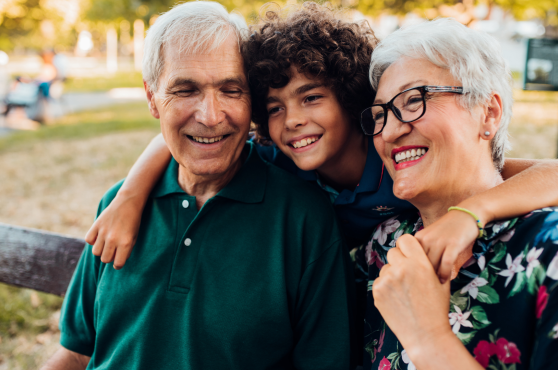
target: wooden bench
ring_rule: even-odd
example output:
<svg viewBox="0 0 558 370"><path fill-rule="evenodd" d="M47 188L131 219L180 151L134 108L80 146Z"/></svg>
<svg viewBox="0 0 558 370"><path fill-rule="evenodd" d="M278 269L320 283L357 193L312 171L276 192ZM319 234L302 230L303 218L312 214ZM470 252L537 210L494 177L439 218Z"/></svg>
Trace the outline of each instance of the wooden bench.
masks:
<svg viewBox="0 0 558 370"><path fill-rule="evenodd" d="M33 229L19 227L0 223L0 282L62 296L64 295L85 245L85 240L69 237L59 234Z"/></svg>

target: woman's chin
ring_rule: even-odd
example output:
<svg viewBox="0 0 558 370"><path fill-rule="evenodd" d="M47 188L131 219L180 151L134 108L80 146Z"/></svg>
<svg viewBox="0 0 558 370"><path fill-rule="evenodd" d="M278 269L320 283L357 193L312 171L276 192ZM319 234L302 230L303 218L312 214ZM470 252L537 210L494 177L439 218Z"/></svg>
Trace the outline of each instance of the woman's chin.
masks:
<svg viewBox="0 0 558 370"><path fill-rule="evenodd" d="M416 181L410 181L408 178L403 180L395 180L393 188L393 192L396 197L400 199L410 201L417 196L419 192L416 185Z"/></svg>

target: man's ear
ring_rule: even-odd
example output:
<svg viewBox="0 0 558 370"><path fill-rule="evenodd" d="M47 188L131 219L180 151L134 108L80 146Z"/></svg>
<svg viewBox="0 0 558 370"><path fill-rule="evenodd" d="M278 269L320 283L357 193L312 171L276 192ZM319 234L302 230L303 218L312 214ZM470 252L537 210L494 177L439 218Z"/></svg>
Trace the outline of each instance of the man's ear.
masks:
<svg viewBox="0 0 558 370"><path fill-rule="evenodd" d="M155 99L154 95L145 80L143 82L146 95L150 112L154 118L159 119L160 119L160 116L157 107L155 103Z"/></svg>
<svg viewBox="0 0 558 370"><path fill-rule="evenodd" d="M480 134L483 139L487 140L491 140L495 135L498 130L502 116L503 112L503 105L501 97L498 93L493 93L485 109L484 121L481 125L480 130L481 130Z"/></svg>

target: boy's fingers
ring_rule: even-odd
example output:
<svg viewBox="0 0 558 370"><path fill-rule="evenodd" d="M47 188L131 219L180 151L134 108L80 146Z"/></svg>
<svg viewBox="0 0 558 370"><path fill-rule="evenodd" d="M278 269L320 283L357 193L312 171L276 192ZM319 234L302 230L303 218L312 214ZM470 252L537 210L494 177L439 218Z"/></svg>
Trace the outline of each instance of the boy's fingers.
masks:
<svg viewBox="0 0 558 370"><path fill-rule="evenodd" d="M113 267L117 270L121 269L122 268L129 257L131 252L131 246L129 247L125 247L122 246L118 247L115 254Z"/></svg>
<svg viewBox="0 0 558 370"><path fill-rule="evenodd" d="M94 223L88 231L86 235L85 234L85 239L86 243L91 244L89 245L94 245L98 236L98 232L97 221L94 222Z"/></svg>
<svg viewBox="0 0 558 370"><path fill-rule="evenodd" d="M93 245L92 252L95 256L101 256L104 246L104 239L101 237L97 237Z"/></svg>
<svg viewBox="0 0 558 370"><path fill-rule="evenodd" d="M113 261L116 249L116 245L108 240L105 243L101 257L101 261L104 263L109 263Z"/></svg>

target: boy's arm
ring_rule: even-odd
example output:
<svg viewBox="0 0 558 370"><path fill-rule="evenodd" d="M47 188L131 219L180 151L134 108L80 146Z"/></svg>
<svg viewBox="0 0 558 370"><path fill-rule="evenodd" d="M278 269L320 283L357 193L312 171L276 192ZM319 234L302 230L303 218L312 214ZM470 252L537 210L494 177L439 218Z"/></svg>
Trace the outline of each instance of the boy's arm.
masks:
<svg viewBox="0 0 558 370"><path fill-rule="evenodd" d="M90 360L90 357L79 354L62 347L55 353L41 369L42 370L85 370Z"/></svg>
<svg viewBox="0 0 558 370"><path fill-rule="evenodd" d="M85 237L86 242L93 245L93 254L101 257L101 262L108 263L114 260L113 268L118 269L123 267L131 252L136 240L143 210L149 195L168 165L171 155L162 135L158 134L150 143L133 166L114 200L101 214L96 220Z"/></svg>
<svg viewBox="0 0 558 370"><path fill-rule="evenodd" d="M501 184L482 193L477 194L456 205L469 210L476 214L484 225L495 220L513 218L527 213L535 209L558 205L558 160L537 160L507 159L502 174L506 181ZM448 213L431 225L417 233L416 237L424 248L441 281L448 279L452 276L452 271L456 272L472 255L472 247L479 233L475 220L468 214L458 211L453 211Z"/></svg>

